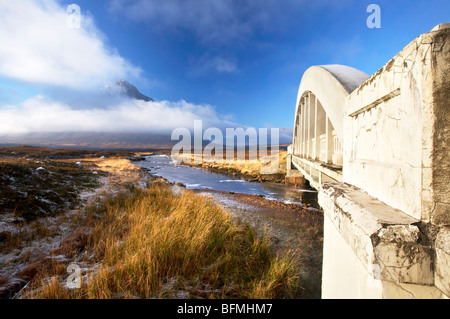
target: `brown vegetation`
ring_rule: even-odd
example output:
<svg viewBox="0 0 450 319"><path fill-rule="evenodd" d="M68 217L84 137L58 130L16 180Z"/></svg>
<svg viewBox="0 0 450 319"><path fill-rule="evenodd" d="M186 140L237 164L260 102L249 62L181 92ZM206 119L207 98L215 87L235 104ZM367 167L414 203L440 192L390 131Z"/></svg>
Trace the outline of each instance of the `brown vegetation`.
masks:
<svg viewBox="0 0 450 319"><path fill-rule="evenodd" d="M151 183L149 175L144 176L129 160L117 159L84 158L81 166L74 164L78 159L39 159L45 164L46 176L34 166L43 164L21 158L18 153L14 162L4 158L3 180L6 186L11 174L16 174L15 183L23 178L21 191L27 191L25 180L29 181L30 186L55 191L66 204L70 197L70 186L77 195L74 204L83 204L79 200L80 191L91 192L86 206L60 207L66 214L57 214L57 219L48 219L49 214L40 214L28 220L13 218L16 231L2 233L8 246L3 253L11 251L15 257L4 260L2 273L6 274L13 264L18 268L7 275L0 274L0 295L11 297L20 290L16 297L27 298L148 298L152 297L173 298L270 298L295 297L298 290L297 265L290 254L277 255L273 253L270 241L246 225L240 223L214 202L188 191L175 195L169 186L158 182ZM65 285L67 266L72 261L84 266L82 289L69 290ZM44 248L36 249L31 246L40 243ZM12 201L14 208L17 212L17 201ZM94 168L98 173L92 175ZM20 192L13 196L19 198ZM70 179L74 184L67 184Z"/></svg>

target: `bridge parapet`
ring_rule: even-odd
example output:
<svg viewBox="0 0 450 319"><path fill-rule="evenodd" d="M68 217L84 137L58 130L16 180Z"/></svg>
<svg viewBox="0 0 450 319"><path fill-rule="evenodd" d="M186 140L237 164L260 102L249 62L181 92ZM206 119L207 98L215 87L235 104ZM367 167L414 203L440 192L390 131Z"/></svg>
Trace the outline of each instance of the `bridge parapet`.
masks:
<svg viewBox="0 0 450 319"><path fill-rule="evenodd" d="M319 200L326 215L324 228L326 236L324 243L324 267L322 291L323 298L393 298L412 297L407 292L411 287L415 288L415 297L443 297L438 289L432 287L434 283L433 262L433 250L428 242L422 242L423 238L419 226L420 221L372 197L353 186L342 183L340 184L323 184L319 196Z"/></svg>

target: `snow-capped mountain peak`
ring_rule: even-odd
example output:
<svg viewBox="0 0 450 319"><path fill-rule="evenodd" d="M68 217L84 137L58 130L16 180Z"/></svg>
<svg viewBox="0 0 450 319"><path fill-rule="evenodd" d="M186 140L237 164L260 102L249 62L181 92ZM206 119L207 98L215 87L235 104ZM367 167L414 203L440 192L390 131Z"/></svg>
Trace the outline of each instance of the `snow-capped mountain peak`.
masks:
<svg viewBox="0 0 450 319"><path fill-rule="evenodd" d="M148 102L149 101L153 101L153 99L143 94L133 85L127 81L122 79L122 80L117 81L107 85L104 87L104 91L110 96L124 96Z"/></svg>

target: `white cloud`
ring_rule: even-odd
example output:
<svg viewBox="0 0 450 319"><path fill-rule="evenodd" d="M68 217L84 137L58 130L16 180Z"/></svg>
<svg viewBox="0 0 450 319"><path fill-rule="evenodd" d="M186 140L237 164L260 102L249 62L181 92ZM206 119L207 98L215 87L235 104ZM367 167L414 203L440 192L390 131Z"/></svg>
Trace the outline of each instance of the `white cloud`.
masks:
<svg viewBox="0 0 450 319"><path fill-rule="evenodd" d="M228 73L232 72L236 70L236 65L232 62L221 57L217 57L214 62L215 62L215 67L218 72L223 72Z"/></svg>
<svg viewBox="0 0 450 319"><path fill-rule="evenodd" d="M67 22L69 17L65 7L60 6L55 0L22 0L18 1L0 0L0 75L27 82L76 88L88 88L106 83L119 78L131 78L139 76L140 70L122 57L113 49L106 46L104 42L104 37L97 29L91 17L82 14L81 21L81 28L71 28Z"/></svg>
<svg viewBox="0 0 450 319"><path fill-rule="evenodd" d="M146 102L138 100L126 100L117 105L106 108L77 109L65 104L48 100L38 95L17 106L10 105L0 107L0 135L6 135L23 134L37 132L126 132L156 132L160 133L169 132L178 127L192 128L195 120L203 120L204 127L231 127L235 126L223 116L216 113L215 109L209 105L197 105L183 101L175 102L162 101L158 102Z"/></svg>
<svg viewBox="0 0 450 319"><path fill-rule="evenodd" d="M196 60L191 59L191 74L196 75L204 75L212 72L217 73L232 73L238 70L236 64L232 58L226 58L222 56L212 56L208 53L206 53Z"/></svg>
<svg viewBox="0 0 450 319"><path fill-rule="evenodd" d="M294 16L300 12L304 0L248 0L244 1L222 0L110 0L110 10L119 14L133 21L150 23L153 28L163 28L176 30L180 28L192 31L198 38L207 43L236 45L236 41L247 40L257 32L273 32L285 28L288 23L287 15Z"/></svg>

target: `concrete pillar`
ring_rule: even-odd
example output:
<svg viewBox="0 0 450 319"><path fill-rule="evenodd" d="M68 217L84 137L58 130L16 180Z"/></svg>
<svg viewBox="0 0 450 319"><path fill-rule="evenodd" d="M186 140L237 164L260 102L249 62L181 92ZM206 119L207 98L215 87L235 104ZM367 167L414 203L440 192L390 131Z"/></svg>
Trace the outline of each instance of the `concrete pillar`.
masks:
<svg viewBox="0 0 450 319"><path fill-rule="evenodd" d="M298 155L299 153L299 122L300 114L299 112L295 120L295 126L294 130L295 134L293 141L293 153L294 155ZM299 111L300 112L300 108Z"/></svg>
<svg viewBox="0 0 450 319"><path fill-rule="evenodd" d="M313 94L309 92L309 111L310 111L308 124L309 130L309 158L314 160L315 156L315 143L313 143L315 134L315 99Z"/></svg>
<svg viewBox="0 0 450 319"><path fill-rule="evenodd" d="M325 152L326 148L326 147L325 143L321 145L321 136L325 135L326 131L326 120L327 122L326 114L318 98L316 102L317 106L317 120L316 124L317 134L316 136L318 140L317 143L317 159L326 162Z"/></svg>
<svg viewBox="0 0 450 319"><path fill-rule="evenodd" d="M299 137L298 142L299 152L298 154L302 156L303 154L303 116L304 110L302 102L300 100L300 108L299 106L300 112L298 122L298 129Z"/></svg>
<svg viewBox="0 0 450 319"><path fill-rule="evenodd" d="M331 122L327 115L326 120L326 155L327 163L331 163L332 161L332 157L334 149L333 140L333 136L332 131L333 133L333 128Z"/></svg>
<svg viewBox="0 0 450 319"><path fill-rule="evenodd" d="M310 125L311 119L310 121L311 115L311 103L310 93L308 93L307 100L307 107L308 111L307 122L307 158L310 158L311 156L311 148L310 146L311 142Z"/></svg>
<svg viewBox="0 0 450 319"><path fill-rule="evenodd" d="M301 110L300 117L299 128L301 136L300 141L299 139L300 147L300 154L302 158L303 156L303 140L304 136L303 131L303 122L304 110L302 100L301 98Z"/></svg>
<svg viewBox="0 0 450 319"><path fill-rule="evenodd" d="M307 143L306 127L307 113L308 113L306 101L307 98L305 97L303 98L304 102L303 107L304 108L303 119L303 125L302 123L303 131L303 152L302 157L307 157L307 146L306 141Z"/></svg>
<svg viewBox="0 0 450 319"><path fill-rule="evenodd" d="M305 139L304 122L305 114L306 110L305 108L304 99L302 99L302 107L301 124L301 131L302 137L301 142L302 150L301 154L303 158L305 154Z"/></svg>
<svg viewBox="0 0 450 319"><path fill-rule="evenodd" d="M318 159L320 152L320 140L318 134L318 106L317 97L315 97L314 100L314 139L315 143L313 146L314 151L314 155L313 157L315 160Z"/></svg>
<svg viewBox="0 0 450 319"><path fill-rule="evenodd" d="M301 153L301 149L300 145L301 137L300 127L301 111L301 104L299 104L298 109L298 116L296 122L296 133L297 131L296 140L296 155L302 154Z"/></svg>
<svg viewBox="0 0 450 319"><path fill-rule="evenodd" d="M293 175L285 177L285 184L299 186L301 186L305 185L306 181L306 180L297 170L295 174L294 171L292 171L291 172Z"/></svg>

